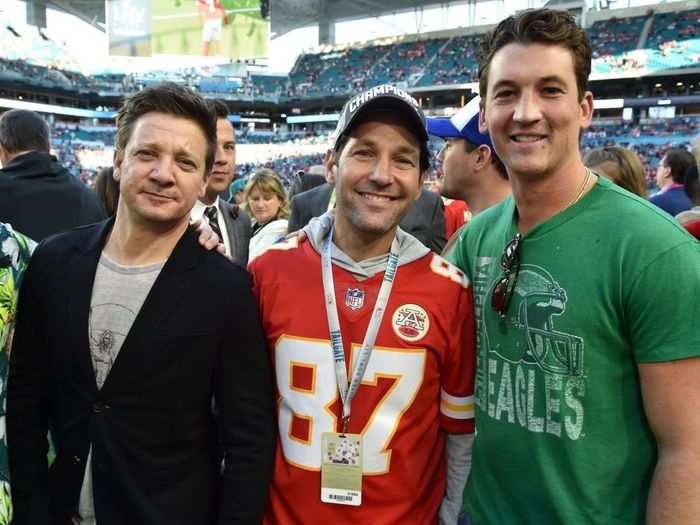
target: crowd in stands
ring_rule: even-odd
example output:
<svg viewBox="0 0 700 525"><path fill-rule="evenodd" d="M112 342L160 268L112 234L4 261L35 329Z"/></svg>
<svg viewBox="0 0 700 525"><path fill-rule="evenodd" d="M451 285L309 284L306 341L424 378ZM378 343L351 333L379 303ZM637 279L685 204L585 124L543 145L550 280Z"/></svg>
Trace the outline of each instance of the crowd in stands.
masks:
<svg viewBox="0 0 700 525"><path fill-rule="evenodd" d="M382 46L378 60L344 72L363 90L346 99L334 130L294 130L278 124L294 104L276 105L280 119L238 118L216 94L221 84L191 71L184 82L151 85L126 97L112 126L16 108L0 114L0 408L0 497L0 525L46 522L101 524L200 522L354 524L401 518L446 525L503 521L556 524L561 516L580 516L582 500L595 503L584 516L635 524L674 514L684 524L700 514L700 484L667 501L680 479L692 480L700 470L696 402L700 397L700 332L691 327L700 315L700 249L700 227L700 111L693 106L597 111L592 127L593 101L585 86L591 63L585 33L571 14L543 8L504 19L483 45L482 90L451 118L431 117L399 84L420 82L430 67L439 67L430 82L456 82L447 71L459 58L435 59L456 45L450 38ZM298 96L289 82L250 75L244 83L224 76L223 84L248 96ZM333 85L334 56L322 67L305 60L304 94ZM603 453L614 459L605 484L594 465ZM549 41L556 34L568 34L566 45ZM327 100L302 105L330 110ZM503 456L515 437L523 446ZM376 388L355 398L361 383ZM342 487L325 479L341 472ZM273 104L248 104L262 113ZM606 495L627 492L610 505ZM491 491L492 479L510 481ZM393 82L367 91L372 82ZM255 128L272 119L271 130Z"/></svg>
<svg viewBox="0 0 700 525"><path fill-rule="evenodd" d="M146 74L111 74L88 76L80 73L77 62L64 46L33 26L24 27L21 34L10 25L0 31L0 77L44 86L92 91L129 94L145 86L168 80L189 86L213 97L233 99L277 101L286 98L311 98L342 95L386 82L409 86L443 85L473 82L477 79L477 55L481 35L466 35L409 41L396 40L363 46L337 47L330 50L302 54L288 76L253 73L241 78L235 78L216 68L186 68L174 71L152 71ZM700 8L668 13L655 13L651 10L645 15L595 21L587 30L593 47L593 72L601 74L627 73L694 66L700 61ZM650 23L648 37L643 37L645 26Z"/></svg>
<svg viewBox="0 0 700 525"><path fill-rule="evenodd" d="M630 123L618 121L610 121L598 123L588 129L584 134L584 138L589 139L594 139L618 137L636 138L650 136L661 136L674 135L678 137L685 137L694 136L700 132L700 116L683 116L669 119L649 119L643 120L638 123Z"/></svg>
<svg viewBox="0 0 700 525"><path fill-rule="evenodd" d="M290 75L286 89L281 90L289 97L314 97L344 94L385 82L404 82L409 86L423 86L465 83L477 81L477 57L481 34L456 36L451 38L432 39L339 49L301 55ZM593 73L637 72L645 69L656 70L696 65L700 59L700 9L658 14L651 11L645 15L596 21L587 29L593 48ZM652 23L649 36L640 50L640 40L645 26L651 17Z"/></svg>
<svg viewBox="0 0 700 525"><path fill-rule="evenodd" d="M238 155L237 174L244 178L263 168L270 168L278 174L288 189L297 171L307 171L311 166L323 163L324 150L331 141L331 130L325 132L268 130L243 128L236 132ZM665 119L645 119L635 123L624 122L618 119L597 120L583 135L582 151L587 152L595 148L619 145L631 149L639 156L645 169L649 193L655 190L654 176L656 169L666 150L679 144L688 144L691 138L700 134L700 115L691 115ZM52 147L54 152L67 169L90 185L101 168L111 164L115 130L114 126L94 126L60 123L52 127ZM439 171L438 152L443 144L438 138L430 141L433 161L425 178L429 181L438 179Z"/></svg>
<svg viewBox="0 0 700 525"><path fill-rule="evenodd" d="M448 41L436 56L434 61L415 85L423 86L453 84L467 82L475 82L478 78L478 52L481 35L455 36Z"/></svg>
<svg viewBox="0 0 700 525"><path fill-rule="evenodd" d="M595 22L588 31L594 46L593 73L639 72L645 70L657 70L689 67L696 66L700 58L700 8L682 11L666 13L655 13L651 11L644 16ZM645 40L642 30L651 16L649 32Z"/></svg>
<svg viewBox="0 0 700 525"><path fill-rule="evenodd" d="M598 58L609 55L618 55L636 49L644 25L649 16L635 16L637 17L615 18L601 21L597 21L589 28L588 32L591 42L593 53L593 58Z"/></svg>

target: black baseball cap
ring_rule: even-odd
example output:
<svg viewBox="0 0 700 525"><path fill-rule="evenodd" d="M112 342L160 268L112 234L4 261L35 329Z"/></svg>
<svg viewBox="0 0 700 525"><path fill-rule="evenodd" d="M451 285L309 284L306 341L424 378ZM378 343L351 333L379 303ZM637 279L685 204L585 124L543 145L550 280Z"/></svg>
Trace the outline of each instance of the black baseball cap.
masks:
<svg viewBox="0 0 700 525"><path fill-rule="evenodd" d="M345 104L340 114L335 133L334 145L355 126L368 111L389 110L406 119L411 126L410 131L422 142L428 142L428 135L425 115L415 99L405 91L390 84L383 84L366 90L350 98Z"/></svg>

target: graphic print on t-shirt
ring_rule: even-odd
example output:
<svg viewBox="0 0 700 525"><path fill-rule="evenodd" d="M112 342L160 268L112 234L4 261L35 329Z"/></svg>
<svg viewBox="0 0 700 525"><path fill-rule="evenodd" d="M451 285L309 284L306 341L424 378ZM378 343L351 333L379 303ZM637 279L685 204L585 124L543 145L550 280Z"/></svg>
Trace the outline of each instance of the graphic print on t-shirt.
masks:
<svg viewBox="0 0 700 525"><path fill-rule="evenodd" d="M540 432L576 440L582 436L584 418L583 399L585 395L584 340L580 337L557 328L557 323L565 318L568 299L566 291L549 272L540 266L525 264L520 268L516 284L505 319L500 319L494 312L485 317L484 307L490 308L491 294L501 271L496 258L476 258L473 278L476 321L479 327L477 338L479 365L476 382L476 402L480 409L496 420L518 425L532 432Z"/></svg>
<svg viewBox="0 0 700 525"><path fill-rule="evenodd" d="M89 335L92 360L98 388L103 385L111 369L137 313L122 305L111 303L106 303L93 306L89 318Z"/></svg>

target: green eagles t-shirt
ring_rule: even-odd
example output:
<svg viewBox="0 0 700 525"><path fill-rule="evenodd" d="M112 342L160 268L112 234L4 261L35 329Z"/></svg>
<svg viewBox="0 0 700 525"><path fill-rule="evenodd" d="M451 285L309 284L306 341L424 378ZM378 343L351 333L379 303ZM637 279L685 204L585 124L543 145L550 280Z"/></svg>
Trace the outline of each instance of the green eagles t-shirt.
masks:
<svg viewBox="0 0 700 525"><path fill-rule="evenodd" d="M474 218L464 230L449 259L468 274L473 284L477 328L476 435L471 474L465 490L465 508L477 525L593 525L644 524L647 497L656 459L656 445L644 413L637 367L638 363L662 362L700 355L700 300L700 244L687 234L671 217L601 177L593 189L576 204L534 228L521 240L521 266L515 290L504 320L490 308L492 289L501 274L500 259L505 246L516 234L513 196Z"/></svg>
<svg viewBox="0 0 700 525"><path fill-rule="evenodd" d="M5 425L6 383L9 363L8 356L13 320L15 315L18 290L32 252L35 246L34 242L23 236L13 231L9 225L0 223L0 525L10 524L12 516L9 486L9 474Z"/></svg>

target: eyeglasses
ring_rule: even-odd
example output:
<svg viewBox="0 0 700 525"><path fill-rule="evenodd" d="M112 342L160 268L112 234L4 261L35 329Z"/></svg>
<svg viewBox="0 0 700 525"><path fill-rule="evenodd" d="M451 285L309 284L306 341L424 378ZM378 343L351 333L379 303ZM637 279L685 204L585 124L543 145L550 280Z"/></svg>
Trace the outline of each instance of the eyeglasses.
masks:
<svg viewBox="0 0 700 525"><path fill-rule="evenodd" d="M520 262L519 251L522 235L518 232L514 238L507 243L501 257L501 264L502 274L494 287L491 299L491 305L493 310L498 313L501 318L505 318L516 284L520 268Z"/></svg>

